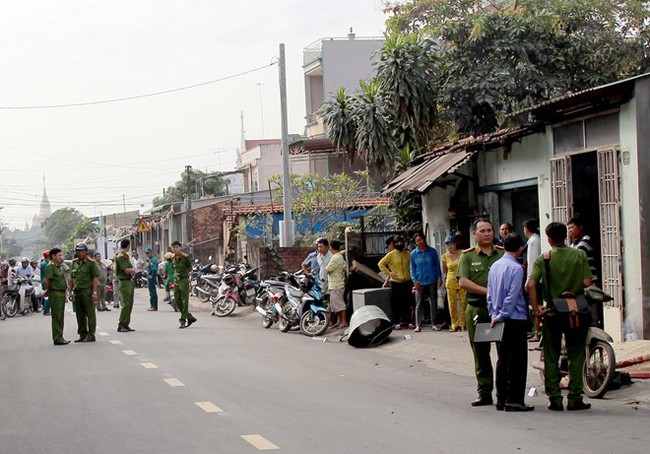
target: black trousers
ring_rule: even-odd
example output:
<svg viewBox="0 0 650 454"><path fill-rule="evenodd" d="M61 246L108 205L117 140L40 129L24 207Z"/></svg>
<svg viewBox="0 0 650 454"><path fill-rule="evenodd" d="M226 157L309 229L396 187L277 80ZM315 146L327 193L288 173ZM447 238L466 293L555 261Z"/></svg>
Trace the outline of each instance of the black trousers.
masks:
<svg viewBox="0 0 650 454"><path fill-rule="evenodd" d="M390 292L392 316L392 320L394 324L407 324L411 323L412 313L412 309L414 305L414 300L412 292L413 285L411 281L403 283L391 282L390 285Z"/></svg>
<svg viewBox="0 0 650 454"><path fill-rule="evenodd" d="M502 403L524 403L526 388L528 352L527 333L529 325L529 320L508 320L504 322L504 329L502 341L497 344L497 348L498 358L496 366L496 392L497 402Z"/></svg>

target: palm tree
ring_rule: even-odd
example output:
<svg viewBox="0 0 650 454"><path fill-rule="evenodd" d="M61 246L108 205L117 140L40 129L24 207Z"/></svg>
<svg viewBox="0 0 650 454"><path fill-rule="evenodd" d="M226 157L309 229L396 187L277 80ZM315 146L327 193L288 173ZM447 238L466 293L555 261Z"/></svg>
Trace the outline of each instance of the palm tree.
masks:
<svg viewBox="0 0 650 454"><path fill-rule="evenodd" d="M403 34L399 33L385 34L386 41L379 51L379 59L377 65L377 78L381 81L382 89L396 116L396 128L395 135L401 148L410 144L413 149L425 147L432 136L437 119L437 110L438 82L435 57L437 48L436 42L422 33Z"/></svg>
<svg viewBox="0 0 650 454"><path fill-rule="evenodd" d="M335 95L327 99L322 105L319 113L323 118L327 136L329 137L337 151L347 153L352 162L356 154L356 144L357 120L354 107L355 97L348 95L345 88L342 87L337 90Z"/></svg>
<svg viewBox="0 0 650 454"><path fill-rule="evenodd" d="M369 166L377 170L386 170L389 177L393 172L397 150L393 136L394 126L394 118L385 94L381 91L381 83L377 80L373 80L367 83L361 80L360 85L361 91L357 94L354 109L357 120L356 143L357 150L367 164Z"/></svg>

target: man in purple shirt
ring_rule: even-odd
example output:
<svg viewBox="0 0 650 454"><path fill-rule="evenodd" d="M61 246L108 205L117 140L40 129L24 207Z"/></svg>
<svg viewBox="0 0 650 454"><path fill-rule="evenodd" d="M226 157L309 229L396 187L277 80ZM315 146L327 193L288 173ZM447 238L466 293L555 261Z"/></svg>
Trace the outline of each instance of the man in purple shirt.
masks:
<svg viewBox="0 0 650 454"><path fill-rule="evenodd" d="M496 368L496 378L497 410L514 411L529 411L534 410L534 406L527 406L524 402L526 383L528 351L527 352L528 308L523 296L524 269L517 261L517 257L523 249L523 240L517 233L509 233L504 239L504 245L505 253L502 258L495 262L489 270L487 292L487 301L492 327L499 323L504 323L504 329L501 342L497 343L498 358Z"/></svg>

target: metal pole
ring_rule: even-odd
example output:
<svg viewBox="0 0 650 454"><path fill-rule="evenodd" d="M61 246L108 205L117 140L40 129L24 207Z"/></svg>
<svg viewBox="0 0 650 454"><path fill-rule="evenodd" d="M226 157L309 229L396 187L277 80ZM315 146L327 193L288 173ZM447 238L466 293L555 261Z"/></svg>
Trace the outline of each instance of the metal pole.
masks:
<svg viewBox="0 0 650 454"><path fill-rule="evenodd" d="M288 132L287 92L286 87L286 74L285 43L279 45L280 58L279 56L279 74L280 90L281 114L282 152L283 203L284 213L284 219L281 223L280 240L280 246L285 247L293 246L294 240L294 232L291 207L291 187L289 161Z"/></svg>
<svg viewBox="0 0 650 454"><path fill-rule="evenodd" d="M191 194L191 171L192 167L190 165L186 165L187 180L186 181L187 204L186 219L186 223L187 239L186 244L189 244L192 238L192 218L191 211L192 207Z"/></svg>

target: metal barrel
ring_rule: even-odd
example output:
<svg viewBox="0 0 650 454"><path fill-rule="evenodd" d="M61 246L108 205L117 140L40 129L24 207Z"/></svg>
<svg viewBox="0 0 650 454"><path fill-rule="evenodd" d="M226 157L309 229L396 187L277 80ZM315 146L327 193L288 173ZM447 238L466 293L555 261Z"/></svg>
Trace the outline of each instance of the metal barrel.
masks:
<svg viewBox="0 0 650 454"><path fill-rule="evenodd" d="M350 321L350 326L347 332L349 345L359 348L373 347L379 345L385 341L393 330L393 324L383 311L377 306L370 305L363 306L356 310L353 314Z"/></svg>

